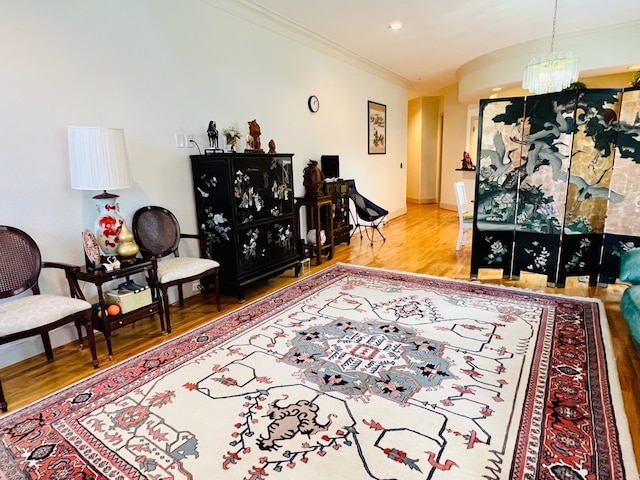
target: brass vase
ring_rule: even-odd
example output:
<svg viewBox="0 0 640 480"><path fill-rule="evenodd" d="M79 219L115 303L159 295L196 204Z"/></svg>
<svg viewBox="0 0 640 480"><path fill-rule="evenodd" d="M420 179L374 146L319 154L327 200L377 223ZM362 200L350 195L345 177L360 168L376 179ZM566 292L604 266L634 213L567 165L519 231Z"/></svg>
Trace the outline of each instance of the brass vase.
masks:
<svg viewBox="0 0 640 480"><path fill-rule="evenodd" d="M119 243L118 242L117 252L121 257L126 259L135 257L139 252L139 247L135 242L133 233L128 229L125 222L123 222L122 228L118 237Z"/></svg>

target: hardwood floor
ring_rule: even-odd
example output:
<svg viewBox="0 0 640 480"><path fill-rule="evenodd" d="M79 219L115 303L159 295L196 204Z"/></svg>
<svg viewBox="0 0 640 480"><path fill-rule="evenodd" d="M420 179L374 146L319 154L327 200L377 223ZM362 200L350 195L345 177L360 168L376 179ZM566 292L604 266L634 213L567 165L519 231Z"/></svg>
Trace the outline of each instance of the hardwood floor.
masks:
<svg viewBox="0 0 640 480"><path fill-rule="evenodd" d="M113 361L108 359L105 340L101 334L96 335L100 368L93 370L88 348L78 352L76 343L63 346L54 351L55 361L47 363L43 354L10 366L0 370L0 376L10 411L37 400L59 389L70 385L198 326L213 318L241 307L234 296L222 295L222 312L216 312L214 295L198 295L186 299L184 308L171 307L173 333L167 336L161 334L158 320L146 319L116 331L112 337L114 353ZM311 262L311 271L315 272L337 262L416 272L458 279L469 280L470 250L467 245L459 252L455 251L458 229L456 212L440 209L435 205L409 205L407 214L390 221L382 230L387 238L385 243L377 236L372 247L365 236L362 241L356 233L352 238L351 245L342 244L337 246L334 258L318 266ZM524 273L519 280L503 280L501 270L480 270L479 281L567 295L599 298L604 304L609 322L620 382L636 455L636 463L640 466L640 357L631 340L628 328L620 312L619 301L625 286L616 284L605 288L591 287L570 276L564 289L546 288L546 277ZM254 285L246 291L245 304L296 280L290 269L281 276Z"/></svg>

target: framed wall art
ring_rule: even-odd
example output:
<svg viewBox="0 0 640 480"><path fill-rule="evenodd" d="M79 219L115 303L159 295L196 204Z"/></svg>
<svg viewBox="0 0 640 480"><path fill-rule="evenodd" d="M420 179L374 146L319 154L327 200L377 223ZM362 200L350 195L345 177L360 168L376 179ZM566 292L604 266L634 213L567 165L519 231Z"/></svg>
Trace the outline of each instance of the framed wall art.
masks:
<svg viewBox="0 0 640 480"><path fill-rule="evenodd" d="M368 154L386 154L386 105L380 104L372 101L368 101Z"/></svg>

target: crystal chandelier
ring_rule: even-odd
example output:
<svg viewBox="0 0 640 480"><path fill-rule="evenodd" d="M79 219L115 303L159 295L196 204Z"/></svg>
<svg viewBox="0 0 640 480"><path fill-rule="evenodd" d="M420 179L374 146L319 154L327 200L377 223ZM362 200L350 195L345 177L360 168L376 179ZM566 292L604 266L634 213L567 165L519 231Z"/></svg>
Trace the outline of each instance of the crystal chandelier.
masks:
<svg viewBox="0 0 640 480"><path fill-rule="evenodd" d="M541 94L560 91L567 87L578 79L578 63L579 59L569 52L553 52L555 37L556 23L558 0L555 0L555 4L550 53L534 57L524 71L522 87L536 94Z"/></svg>

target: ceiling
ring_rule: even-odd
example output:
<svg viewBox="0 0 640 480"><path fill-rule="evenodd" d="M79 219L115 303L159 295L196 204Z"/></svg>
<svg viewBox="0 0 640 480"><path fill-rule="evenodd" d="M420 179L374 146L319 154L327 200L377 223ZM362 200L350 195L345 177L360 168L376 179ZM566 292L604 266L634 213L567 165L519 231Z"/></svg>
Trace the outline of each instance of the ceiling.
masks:
<svg viewBox="0 0 640 480"><path fill-rule="evenodd" d="M442 88L457 82L456 73L459 67L476 58L503 48L546 38L550 50L555 0L538 0L526 2L509 0L242 0L245 4L300 30L323 38L407 80L412 90L424 95L437 94ZM556 24L556 43L564 35L640 20L640 0L559 0ZM401 21L403 28L394 32L387 26L395 21Z"/></svg>

